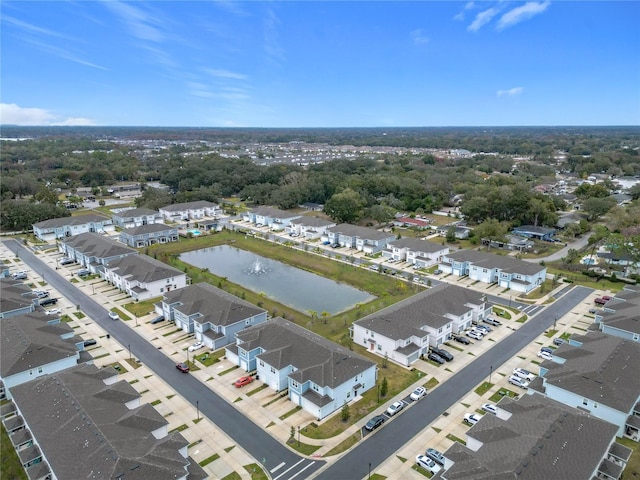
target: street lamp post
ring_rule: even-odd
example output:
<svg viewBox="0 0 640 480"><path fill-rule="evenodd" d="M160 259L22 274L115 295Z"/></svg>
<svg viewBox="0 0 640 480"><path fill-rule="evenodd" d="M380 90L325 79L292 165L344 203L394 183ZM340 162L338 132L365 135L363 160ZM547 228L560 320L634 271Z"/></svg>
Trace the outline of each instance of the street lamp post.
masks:
<svg viewBox="0 0 640 480"><path fill-rule="evenodd" d="M378 383L377 388L377 400L379 404L380 401L380 386Z"/></svg>
<svg viewBox="0 0 640 480"><path fill-rule="evenodd" d="M138 319L137 314L133 315L135 316L135 319L136 327L138 327Z"/></svg>
<svg viewBox="0 0 640 480"><path fill-rule="evenodd" d="M492 371L493 368L491 364L490 368L489 383L491 383Z"/></svg>
<svg viewBox="0 0 640 480"><path fill-rule="evenodd" d="M197 419L199 422L199 402L200 401L196 400L196 405L197 415Z"/></svg>
<svg viewBox="0 0 640 480"><path fill-rule="evenodd" d="M372 478L371 477L371 462L369 462L368 465L368 479Z"/></svg>
<svg viewBox="0 0 640 480"><path fill-rule="evenodd" d="M93 294L94 296L95 294L95 284L92 284Z"/></svg>
<svg viewBox="0 0 640 480"><path fill-rule="evenodd" d="M131 352L131 349L130 344L128 344L129 358L130 362L132 358Z"/></svg>
<svg viewBox="0 0 640 480"><path fill-rule="evenodd" d="M300 426L298 426L298 448L300 445Z"/></svg>

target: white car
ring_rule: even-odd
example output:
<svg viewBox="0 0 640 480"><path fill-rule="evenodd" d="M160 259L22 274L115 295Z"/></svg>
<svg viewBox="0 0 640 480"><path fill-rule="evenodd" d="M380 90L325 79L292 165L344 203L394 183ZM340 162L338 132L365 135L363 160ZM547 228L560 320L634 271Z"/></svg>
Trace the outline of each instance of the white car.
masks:
<svg viewBox="0 0 640 480"><path fill-rule="evenodd" d="M46 311L46 315L57 315L63 312L61 308L55 308Z"/></svg>
<svg viewBox="0 0 640 480"><path fill-rule="evenodd" d="M402 401L398 401L393 403L393 404L389 406L386 412L389 416L393 416L404 408L404 404Z"/></svg>
<svg viewBox="0 0 640 480"><path fill-rule="evenodd" d="M416 455L416 464L434 474L440 471L442 467L433 460L425 455Z"/></svg>
<svg viewBox="0 0 640 480"><path fill-rule="evenodd" d="M513 375L509 377L508 381L511 385L512 384L521 388L526 388L529 386L529 382L517 376Z"/></svg>
<svg viewBox="0 0 640 480"><path fill-rule="evenodd" d="M545 360L552 360L552 354L549 353L549 352L542 350L538 352L537 356Z"/></svg>
<svg viewBox="0 0 640 480"><path fill-rule="evenodd" d="M535 374L525 369L519 368L515 368L512 373L516 376L528 381L532 381L536 378Z"/></svg>
<svg viewBox="0 0 640 480"><path fill-rule="evenodd" d="M473 425L477 423L481 418L481 416L475 413L466 413L464 416L464 422L469 423L467 424Z"/></svg>
<svg viewBox="0 0 640 480"><path fill-rule="evenodd" d="M426 388L421 386L422 387L418 387L411 393L410 398L415 401L419 400L420 399L425 396L427 392Z"/></svg>
<svg viewBox="0 0 640 480"><path fill-rule="evenodd" d="M497 415L497 409L495 405L491 403L486 403L481 406L481 407L484 411Z"/></svg>
<svg viewBox="0 0 640 480"><path fill-rule="evenodd" d="M115 320L119 320L120 318L117 312L110 311L108 315L110 319Z"/></svg>
<svg viewBox="0 0 640 480"><path fill-rule="evenodd" d="M472 330L467 332L466 331L466 336L477 340L482 340L483 336L483 335Z"/></svg>
<svg viewBox="0 0 640 480"><path fill-rule="evenodd" d="M205 345L203 342L199 341L188 347L188 351L192 352L202 348L206 346Z"/></svg>

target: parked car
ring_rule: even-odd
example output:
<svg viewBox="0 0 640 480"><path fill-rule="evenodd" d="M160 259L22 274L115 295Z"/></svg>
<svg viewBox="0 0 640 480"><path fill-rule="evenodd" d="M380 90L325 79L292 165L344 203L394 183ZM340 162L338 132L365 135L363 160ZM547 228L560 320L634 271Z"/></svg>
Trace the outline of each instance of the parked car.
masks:
<svg viewBox="0 0 640 480"><path fill-rule="evenodd" d="M597 305L604 305L609 301L604 299L606 298L600 297L599 298L595 298L594 303Z"/></svg>
<svg viewBox="0 0 640 480"><path fill-rule="evenodd" d="M495 405L491 403L484 403L481 407L481 409L487 412L491 413L495 415L497 414L497 409Z"/></svg>
<svg viewBox="0 0 640 480"><path fill-rule="evenodd" d="M428 359L441 365L447 362L446 361L446 360L435 353L431 352L428 355Z"/></svg>
<svg viewBox="0 0 640 480"><path fill-rule="evenodd" d="M529 382L517 376L513 375L509 377L508 381L511 385L512 384L521 388L527 388L529 384Z"/></svg>
<svg viewBox="0 0 640 480"><path fill-rule="evenodd" d="M482 340L483 336L483 335L475 331L471 330L467 332L466 335L467 336L474 339L478 340Z"/></svg>
<svg viewBox="0 0 640 480"><path fill-rule="evenodd" d="M440 465L436 464L434 460L430 458L425 455L417 455L416 458L416 464L434 474L440 471L442 467Z"/></svg>
<svg viewBox="0 0 640 480"><path fill-rule="evenodd" d="M418 387L410 394L410 398L415 401L419 400L420 399L425 396L427 392L426 388L421 386L422 387Z"/></svg>
<svg viewBox="0 0 640 480"><path fill-rule="evenodd" d="M251 376L243 376L239 378L233 383L236 388L240 388L253 382L254 378Z"/></svg>
<svg viewBox="0 0 640 480"><path fill-rule="evenodd" d="M541 347L540 351L546 352L552 355L554 350L550 347Z"/></svg>
<svg viewBox="0 0 640 480"><path fill-rule="evenodd" d="M595 308L591 308L590 310L589 308L589 313L594 314L598 313L597 312L597 309Z"/></svg>
<svg viewBox="0 0 640 480"><path fill-rule="evenodd" d="M97 341L94 339L89 339L84 341L84 347L92 346L97 344Z"/></svg>
<svg viewBox="0 0 640 480"><path fill-rule="evenodd" d="M449 352L446 350L438 348L432 347L431 350L432 352L441 357L447 361L451 361L454 359L454 355Z"/></svg>
<svg viewBox="0 0 640 480"><path fill-rule="evenodd" d="M474 425L475 424L480 420L481 416L475 413L465 413L463 421L466 423L470 425Z"/></svg>
<svg viewBox="0 0 640 480"><path fill-rule="evenodd" d="M188 347L188 351L191 352L192 352L205 347L205 344L201 341L197 341L199 342L196 342L192 345Z"/></svg>
<svg viewBox="0 0 640 480"><path fill-rule="evenodd" d="M46 299L39 301L39 305L45 307L43 306L48 306L57 304L58 300L57 298L46 298Z"/></svg>
<svg viewBox="0 0 640 480"><path fill-rule="evenodd" d="M459 343L466 345L470 345L471 343L469 339L463 336L455 335L457 336L453 336L453 340Z"/></svg>
<svg viewBox="0 0 640 480"><path fill-rule="evenodd" d="M564 344L564 339L557 337L558 338L554 338L553 341L554 345L558 345L559 346L563 344Z"/></svg>
<svg viewBox="0 0 640 480"><path fill-rule="evenodd" d="M444 465L445 461L444 455L439 451L435 449L431 448L428 448L425 453L426 456L433 460L437 463L441 465Z"/></svg>
<svg viewBox="0 0 640 480"><path fill-rule="evenodd" d="M150 324L155 324L159 323L163 321L165 321L165 319L163 315L159 316L158 316L151 320Z"/></svg>
<svg viewBox="0 0 640 480"><path fill-rule="evenodd" d="M81 277L83 276L87 276L91 274L91 271L88 269L81 269L77 271L76 274L77 275Z"/></svg>
<svg viewBox="0 0 640 480"><path fill-rule="evenodd" d="M322 242L322 245L330 245L330 242L329 241L326 241Z"/></svg>
<svg viewBox="0 0 640 480"><path fill-rule="evenodd" d="M438 275L442 273L442 270L440 269L436 269L433 273L436 275Z"/></svg>
<svg viewBox="0 0 640 480"><path fill-rule="evenodd" d="M189 367L187 363L181 362L176 365L176 368L183 373L188 373L189 371Z"/></svg>
<svg viewBox="0 0 640 480"><path fill-rule="evenodd" d="M70 258L66 257L64 257L59 260L59 264L62 265L66 265L73 264L74 262L74 260Z"/></svg>
<svg viewBox="0 0 640 480"><path fill-rule="evenodd" d="M393 416L404 408L404 402L400 401L397 401L388 407L387 411L386 411L389 416Z"/></svg>
<svg viewBox="0 0 640 480"><path fill-rule="evenodd" d="M383 415L377 415L368 421L364 428L368 430L368 431L372 431L377 428L383 424L387 417Z"/></svg>
<svg viewBox="0 0 640 480"><path fill-rule="evenodd" d="M518 377L528 381L532 381L536 378L535 374L525 369L519 368L515 368L512 373L514 375Z"/></svg>
<svg viewBox="0 0 640 480"><path fill-rule="evenodd" d="M484 319L483 322L489 324L489 325L498 326L502 325L502 323L492 317L488 317Z"/></svg>
<svg viewBox="0 0 640 480"><path fill-rule="evenodd" d="M46 315L58 315L62 313L62 309L60 308L56 308L45 311Z"/></svg>
<svg viewBox="0 0 640 480"><path fill-rule="evenodd" d="M16 273L12 274L12 279L15 280L26 280L28 277L26 273L20 272L21 273Z"/></svg>
<svg viewBox="0 0 640 480"><path fill-rule="evenodd" d="M43 299L48 297L49 296L49 292L37 290L33 290L32 293L40 299Z"/></svg>
<svg viewBox="0 0 640 480"><path fill-rule="evenodd" d="M549 353L549 352L541 350L541 351L538 352L537 356L545 360L552 360L552 354Z"/></svg>
<svg viewBox="0 0 640 480"><path fill-rule="evenodd" d="M484 334L490 333L492 330L488 325L480 324L479 324L474 327L474 328L483 332L484 332Z"/></svg>
<svg viewBox="0 0 640 480"><path fill-rule="evenodd" d="M110 319L115 320L119 320L120 318L117 312L110 311L108 315Z"/></svg>

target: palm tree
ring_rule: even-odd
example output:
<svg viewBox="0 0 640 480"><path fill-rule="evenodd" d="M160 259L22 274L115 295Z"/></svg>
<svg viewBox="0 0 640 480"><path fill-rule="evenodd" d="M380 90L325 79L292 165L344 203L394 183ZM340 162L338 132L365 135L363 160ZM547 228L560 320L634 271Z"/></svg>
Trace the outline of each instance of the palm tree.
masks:
<svg viewBox="0 0 640 480"><path fill-rule="evenodd" d="M326 324L327 324L327 319L330 315L330 313L326 311L321 312L321 314L323 318L323 323Z"/></svg>

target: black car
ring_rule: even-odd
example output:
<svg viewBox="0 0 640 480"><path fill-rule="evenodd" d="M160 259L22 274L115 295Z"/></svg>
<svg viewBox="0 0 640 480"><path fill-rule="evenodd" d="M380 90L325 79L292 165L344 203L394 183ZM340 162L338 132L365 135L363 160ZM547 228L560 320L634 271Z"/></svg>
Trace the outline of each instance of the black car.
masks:
<svg viewBox="0 0 640 480"><path fill-rule="evenodd" d="M471 343L471 341L467 338L463 336L455 336L454 335L453 340L459 343L461 343L465 345L470 345Z"/></svg>
<svg viewBox="0 0 640 480"><path fill-rule="evenodd" d="M151 320L150 324L156 324L166 320L165 319L164 316L158 316Z"/></svg>
<svg viewBox="0 0 640 480"><path fill-rule="evenodd" d="M382 425L386 419L386 416L382 415L378 415L369 420L365 426L366 430L372 431Z"/></svg>
<svg viewBox="0 0 640 480"><path fill-rule="evenodd" d="M89 339L84 341L84 347L92 346L97 344L97 341L94 339Z"/></svg>
<svg viewBox="0 0 640 480"><path fill-rule="evenodd" d="M57 298L47 298L45 299L40 301L39 304L41 306L48 306L57 304Z"/></svg>
<svg viewBox="0 0 640 480"><path fill-rule="evenodd" d="M441 365L447 362L446 361L446 360L440 356L435 353L432 352L428 354L428 359Z"/></svg>
<svg viewBox="0 0 640 480"><path fill-rule="evenodd" d="M454 359L454 355L447 351L439 348L432 347L430 351L441 357L447 361L451 361Z"/></svg>

